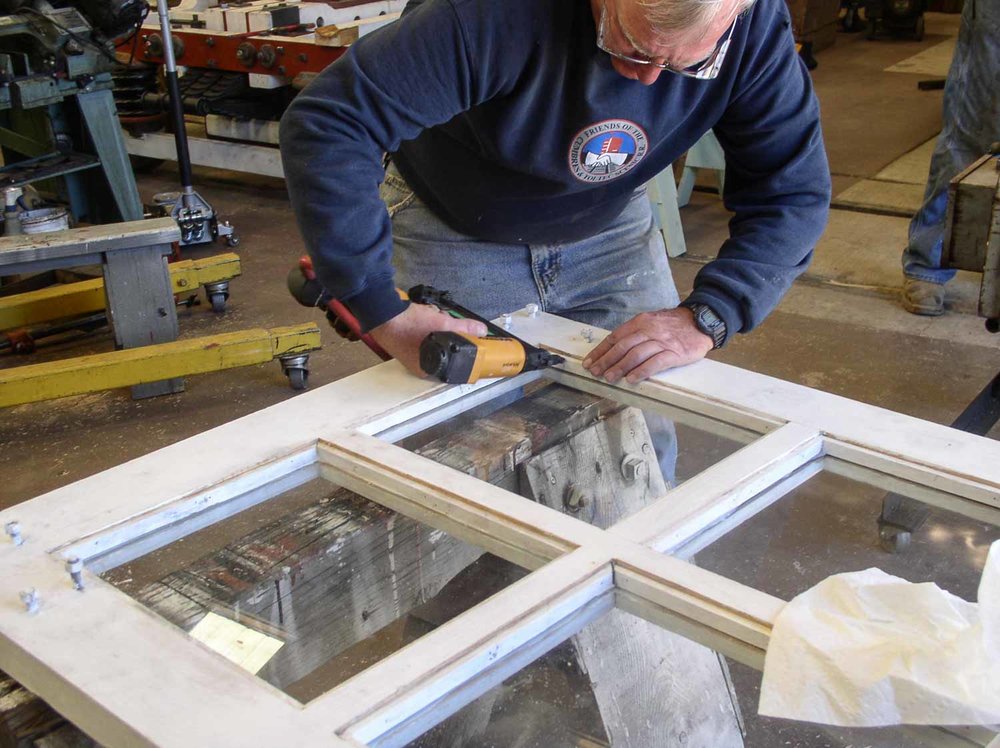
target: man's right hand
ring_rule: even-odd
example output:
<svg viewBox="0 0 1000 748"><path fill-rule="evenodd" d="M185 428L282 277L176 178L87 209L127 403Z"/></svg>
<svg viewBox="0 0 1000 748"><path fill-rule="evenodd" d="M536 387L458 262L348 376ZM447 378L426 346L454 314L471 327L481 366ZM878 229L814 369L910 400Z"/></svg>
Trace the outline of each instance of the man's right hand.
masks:
<svg viewBox="0 0 1000 748"><path fill-rule="evenodd" d="M457 319L433 306L421 304L411 303L403 312L370 331L370 335L384 350L397 359L412 373L423 378L428 375L421 370L419 363L419 347L429 333L441 331L448 331L477 336L486 336L487 327L480 321Z"/></svg>

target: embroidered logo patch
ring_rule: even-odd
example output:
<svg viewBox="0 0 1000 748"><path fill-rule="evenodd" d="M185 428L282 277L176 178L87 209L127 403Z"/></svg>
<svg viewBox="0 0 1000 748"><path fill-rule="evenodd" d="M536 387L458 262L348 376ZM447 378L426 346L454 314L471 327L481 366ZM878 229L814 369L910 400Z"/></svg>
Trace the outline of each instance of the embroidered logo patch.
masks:
<svg viewBox="0 0 1000 748"><path fill-rule="evenodd" d="M648 142L645 132L636 124L627 120L611 119L590 125L575 136L571 142L569 153L569 166L574 176L583 182L594 183L606 182L619 177L631 170L647 154Z"/></svg>

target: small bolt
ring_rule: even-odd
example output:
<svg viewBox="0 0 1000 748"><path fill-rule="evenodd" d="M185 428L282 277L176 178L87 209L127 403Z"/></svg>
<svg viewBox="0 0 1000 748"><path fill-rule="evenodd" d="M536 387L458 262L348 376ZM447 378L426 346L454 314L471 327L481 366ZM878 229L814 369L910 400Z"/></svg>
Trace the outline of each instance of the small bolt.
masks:
<svg viewBox="0 0 1000 748"><path fill-rule="evenodd" d="M204 40L207 47L214 47L216 42L215 42L214 38L210 37L209 37Z"/></svg>
<svg viewBox="0 0 1000 748"><path fill-rule="evenodd" d="M531 303L525 306L525 311L528 316L532 318L537 317L539 311L539 307L536 303Z"/></svg>
<svg viewBox="0 0 1000 748"><path fill-rule="evenodd" d="M556 480L555 476L550 476L550 482L553 486L554 485L556 484Z"/></svg>
<svg viewBox="0 0 1000 748"><path fill-rule="evenodd" d="M649 443L643 443L641 447L641 451L645 454L649 454L651 450Z"/></svg>
<svg viewBox="0 0 1000 748"><path fill-rule="evenodd" d="M571 483L567 488L564 500L564 506L570 513L578 513L586 504L586 500L582 491Z"/></svg>
<svg viewBox="0 0 1000 748"><path fill-rule="evenodd" d="M77 557L72 557L67 560L65 566L66 570L69 574L77 591L82 591L84 587L82 578L83 562Z"/></svg>
<svg viewBox="0 0 1000 748"><path fill-rule="evenodd" d="M29 614L33 614L37 612L40 604L40 600L35 588L30 588L30 589L20 592L20 598L26 609Z"/></svg>
<svg viewBox="0 0 1000 748"><path fill-rule="evenodd" d="M511 329L512 323L512 315L509 313L504 313L502 317L502 324L503 328L507 330Z"/></svg>
<svg viewBox="0 0 1000 748"><path fill-rule="evenodd" d="M276 53L280 55L284 55L285 53L285 49L283 46L280 46L276 47Z"/></svg>
<svg viewBox="0 0 1000 748"><path fill-rule="evenodd" d="M279 67L278 65L277 71L280 75L284 75L286 72L286 68L284 65L280 65Z"/></svg>
<svg viewBox="0 0 1000 748"><path fill-rule="evenodd" d="M19 522L15 521L11 521L6 523L4 528L7 535L11 538L14 545L19 546L24 543L24 539L21 534L21 528Z"/></svg>
<svg viewBox="0 0 1000 748"><path fill-rule="evenodd" d="M298 56L299 61L303 62L307 62L308 61L308 57L306 53L300 53Z"/></svg>
<svg viewBox="0 0 1000 748"><path fill-rule="evenodd" d="M188 280L183 278L179 278L181 279L178 279L178 286L183 288L188 286Z"/></svg>
<svg viewBox="0 0 1000 748"><path fill-rule="evenodd" d="M628 482L635 482L638 478L646 469L646 462L639 457L635 455L628 454L623 458L620 469L623 476Z"/></svg>

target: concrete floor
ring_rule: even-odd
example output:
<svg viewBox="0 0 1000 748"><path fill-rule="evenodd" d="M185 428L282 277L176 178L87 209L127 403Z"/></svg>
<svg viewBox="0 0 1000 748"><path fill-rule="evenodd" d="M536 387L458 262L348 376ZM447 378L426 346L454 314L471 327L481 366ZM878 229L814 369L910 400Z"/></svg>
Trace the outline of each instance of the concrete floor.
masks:
<svg viewBox="0 0 1000 748"><path fill-rule="evenodd" d="M939 319L916 318L900 310L896 298L900 280L898 255L905 241L907 221L903 218L835 209L812 267L760 329L712 355L718 360L942 423L950 422L1000 368L1000 338L988 335L974 312L978 277L963 273L949 289L949 314ZM293 396L276 363L189 378L185 394L136 402L121 390L7 409L0 421L0 507L4 508ZM839 35L836 47L819 54L819 67L813 74L821 102L836 195L877 174L933 137L940 125L941 92L919 92L915 83L928 75L885 70L948 39L957 26L957 16L930 16L926 41L866 41L862 35ZM281 181L210 170L197 170L198 188L240 232L244 276L233 283L229 310L217 317L204 305L181 312L181 337L322 319L318 313L295 305L285 290L284 277L303 251ZM727 215L714 194L698 193L682 212L689 255L670 261L682 298L702 264L712 257L726 231ZM913 745L894 736L856 735L752 718L747 746ZM327 329L323 349L312 357L311 385L319 386L374 364L378 360L360 344L348 344ZM112 348L108 336L52 345L31 362ZM144 199L174 186L177 172L169 165L138 178ZM752 695L756 676L736 672L737 681ZM3 356L0 367L23 363ZM755 711L752 698L742 705L746 713ZM215 248L188 253L192 256L217 252Z"/></svg>

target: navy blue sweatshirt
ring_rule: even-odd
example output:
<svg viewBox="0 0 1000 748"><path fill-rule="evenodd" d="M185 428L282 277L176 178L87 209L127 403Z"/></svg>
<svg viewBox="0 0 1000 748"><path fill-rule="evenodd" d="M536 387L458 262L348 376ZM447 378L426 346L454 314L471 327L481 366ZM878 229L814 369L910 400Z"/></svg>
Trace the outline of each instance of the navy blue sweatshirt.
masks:
<svg viewBox="0 0 1000 748"><path fill-rule="evenodd" d="M725 320L728 332L748 331L761 322L808 263L827 219L830 179L811 82L795 51L784 0L761 0L737 21L728 53L715 80L691 79L665 72L649 87L623 77L612 69L609 56L597 48L595 22L588 0L427 0L409 5L401 20L361 39L299 94L281 121L281 151L291 201L321 283L357 315L365 331L388 320L406 308L393 289L391 224L378 193L385 150L417 195L454 229L485 240L523 244L570 241L598 233L622 211L632 193L680 156L712 127L727 155L725 205L734 213L728 238L717 259L700 270L690 299L706 303Z"/></svg>

